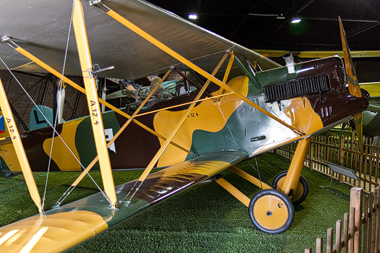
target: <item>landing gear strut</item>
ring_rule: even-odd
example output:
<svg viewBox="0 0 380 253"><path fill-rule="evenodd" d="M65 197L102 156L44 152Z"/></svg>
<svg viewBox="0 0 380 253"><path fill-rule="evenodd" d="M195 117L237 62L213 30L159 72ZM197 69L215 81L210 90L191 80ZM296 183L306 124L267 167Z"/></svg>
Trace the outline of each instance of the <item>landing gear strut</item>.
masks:
<svg viewBox="0 0 380 253"><path fill-rule="evenodd" d="M304 163L310 144L310 138L305 138L300 141L294 154L289 170L281 173L275 177L272 187L257 179L245 172L233 166L229 169L238 175L264 190L257 193L251 200L245 195L229 183L224 179L220 179L216 181L219 184L249 208L249 215L252 222L258 230L268 233L275 234L285 232L292 224L294 217L294 209L293 204L297 205L303 202L306 198L308 194L308 186L306 181L301 175Z"/></svg>
<svg viewBox="0 0 380 253"><path fill-rule="evenodd" d="M293 204L294 205L298 205L302 203L306 198L308 194L308 185L305 178L301 175L298 186L295 189L292 193L292 197L291 200ZM272 185L273 189L281 190L285 181L286 176L288 171L284 171L280 173L275 177Z"/></svg>

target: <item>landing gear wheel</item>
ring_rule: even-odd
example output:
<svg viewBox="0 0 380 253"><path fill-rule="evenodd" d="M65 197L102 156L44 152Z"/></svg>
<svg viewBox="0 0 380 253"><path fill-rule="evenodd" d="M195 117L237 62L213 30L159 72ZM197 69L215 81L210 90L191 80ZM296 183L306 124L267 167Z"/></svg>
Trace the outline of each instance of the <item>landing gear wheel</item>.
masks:
<svg viewBox="0 0 380 253"><path fill-rule="evenodd" d="M298 205L302 203L306 198L308 194L308 185L305 178L302 175L300 178L300 183L297 188L293 193L291 200L293 204L294 205ZM279 173L274 179L274 180L272 184L273 189L281 190L282 187L284 182L285 182L285 178L287 174L287 171L286 171Z"/></svg>
<svg viewBox="0 0 380 253"><path fill-rule="evenodd" d="M251 220L255 227L261 231L272 234L276 234L285 232L291 225L293 221L294 217L294 208L290 200L286 195L281 192L277 190L270 189L259 191L251 200L249 206L249 215Z"/></svg>

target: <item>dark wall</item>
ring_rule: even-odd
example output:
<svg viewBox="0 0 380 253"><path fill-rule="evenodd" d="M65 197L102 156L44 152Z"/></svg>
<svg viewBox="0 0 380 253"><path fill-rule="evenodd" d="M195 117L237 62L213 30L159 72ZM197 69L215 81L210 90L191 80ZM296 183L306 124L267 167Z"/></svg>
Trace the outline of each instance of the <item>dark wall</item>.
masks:
<svg viewBox="0 0 380 253"><path fill-rule="evenodd" d="M21 133L25 131L24 127L21 123L22 120L28 128L31 109L33 108L34 104L32 100L39 105L41 104L53 108L53 104L54 88L52 80L51 82L51 77L44 74L33 74L33 75L20 72L13 72L18 81L6 70L0 70L0 76L7 96L10 103L14 108L21 120L20 121L14 113L14 115L19 132ZM88 111L86 102L86 98L84 94L81 94L78 98L78 91L68 85L66 87L66 95L65 97L68 104L74 109L76 108L75 115L70 111L68 106L66 105L64 110L63 117L64 120L68 120L74 117L79 117L88 115ZM71 78L75 83L80 84L81 78ZM22 89L18 83L18 82L22 85ZM24 92L23 87L24 89L29 95Z"/></svg>
<svg viewBox="0 0 380 253"><path fill-rule="evenodd" d="M359 59L355 59L354 61L357 74L359 82L380 82L380 59L378 58L363 58Z"/></svg>

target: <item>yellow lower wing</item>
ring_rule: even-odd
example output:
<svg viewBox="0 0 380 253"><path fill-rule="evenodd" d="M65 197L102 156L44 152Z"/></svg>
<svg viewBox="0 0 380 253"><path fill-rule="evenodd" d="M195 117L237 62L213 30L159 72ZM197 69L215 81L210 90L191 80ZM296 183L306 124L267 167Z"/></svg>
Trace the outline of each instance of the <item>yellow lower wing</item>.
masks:
<svg viewBox="0 0 380 253"><path fill-rule="evenodd" d="M148 176L137 192L129 205L124 205L122 202L135 184L135 180L116 187L117 197L119 204L117 209L111 209L101 193L96 194L52 210L47 211L43 216L36 215L0 228L0 252L60 252L68 249L82 242L152 206L214 175L248 157L246 153L238 151L226 151L206 154L161 170Z"/></svg>

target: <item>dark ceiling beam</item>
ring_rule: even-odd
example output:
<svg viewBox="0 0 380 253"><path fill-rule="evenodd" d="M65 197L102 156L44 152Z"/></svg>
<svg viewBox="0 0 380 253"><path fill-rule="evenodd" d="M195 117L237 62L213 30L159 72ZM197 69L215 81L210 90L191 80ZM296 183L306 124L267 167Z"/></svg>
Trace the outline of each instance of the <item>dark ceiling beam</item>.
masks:
<svg viewBox="0 0 380 253"><path fill-rule="evenodd" d="M300 16L299 18L307 20L322 21L332 21L336 22L338 21L338 17L334 18L326 17L306 17ZM365 23L380 23L380 21L378 20L374 20L356 19L342 19L343 22L348 22Z"/></svg>
<svg viewBox="0 0 380 253"><path fill-rule="evenodd" d="M312 0L307 3L302 7L294 14L296 14L300 13L302 11L315 1L316 0Z"/></svg>
<svg viewBox="0 0 380 253"><path fill-rule="evenodd" d="M201 0L198 0L197 5L197 12L201 11L200 10L201 4Z"/></svg>
<svg viewBox="0 0 380 253"><path fill-rule="evenodd" d="M347 33L347 38L351 38L366 31L367 31L380 25L380 22L379 22L375 24L370 25L372 26L363 27L363 26L359 28L351 30ZM356 31L357 30L359 31Z"/></svg>
<svg viewBox="0 0 380 253"><path fill-rule="evenodd" d="M292 9L287 6L283 5L284 6L280 6L274 3L272 2L274 1L267 1L267 0L264 2L270 5L275 8L282 13L287 12L285 13L295 12Z"/></svg>
<svg viewBox="0 0 380 253"><path fill-rule="evenodd" d="M275 4L271 1L264 1L267 3L272 6L278 10L282 13L286 13L297 14L304 10L306 8L316 0L311 0L300 8L298 11L295 11L295 1L293 0L292 4L292 8L291 8L284 6L281 7ZM286 8L286 10L283 9Z"/></svg>
<svg viewBox="0 0 380 253"><path fill-rule="evenodd" d="M380 11L379 13L378 9L374 8L369 2L368 4L368 1L363 0L359 0L360 2L364 4L367 8L374 12L379 18L380 16Z"/></svg>
<svg viewBox="0 0 380 253"><path fill-rule="evenodd" d="M318 43L312 42L314 43L298 42L282 42L284 41L274 42L273 41L269 43L270 48L276 50L286 50L291 47L298 48L298 50L288 50L291 51L311 51L316 50L316 48L319 50L324 50L328 51L333 50L340 50L342 49L337 47L337 44L329 43ZM302 49L304 48L310 48L308 49Z"/></svg>
<svg viewBox="0 0 380 253"><path fill-rule="evenodd" d="M198 15L201 16L213 16L230 17L245 17L248 15L246 14L233 14L229 13L231 14L217 13L203 13L199 12ZM185 18L188 13L189 12L187 12L176 12L177 15L185 16Z"/></svg>
<svg viewBox="0 0 380 253"><path fill-rule="evenodd" d="M286 24L290 21L291 18L285 18L285 19L282 25L280 26L268 36L263 40L266 41L276 33ZM303 10L309 6L311 6L309 5L315 1L316 0L312 0L310 1L303 6L296 12L294 13L296 14L300 13ZM261 42L257 44L254 46L257 47Z"/></svg>
<svg viewBox="0 0 380 253"><path fill-rule="evenodd" d="M256 7L259 2L259 0L251 7L251 8L247 16L246 14L245 16L239 24L234 31L229 37L229 39L232 39L235 34L239 29L243 23L244 23L246 19L249 15L250 12Z"/></svg>

